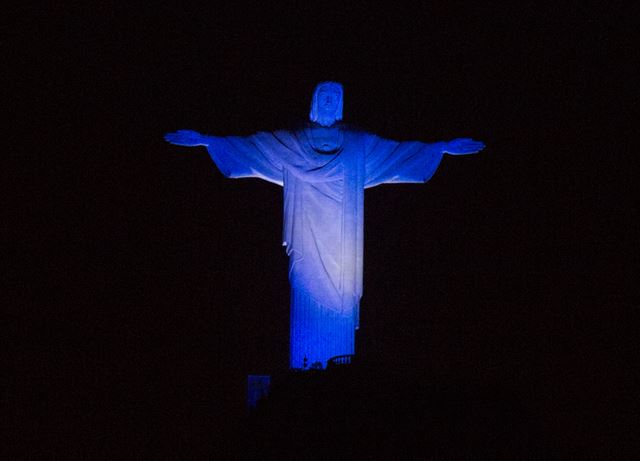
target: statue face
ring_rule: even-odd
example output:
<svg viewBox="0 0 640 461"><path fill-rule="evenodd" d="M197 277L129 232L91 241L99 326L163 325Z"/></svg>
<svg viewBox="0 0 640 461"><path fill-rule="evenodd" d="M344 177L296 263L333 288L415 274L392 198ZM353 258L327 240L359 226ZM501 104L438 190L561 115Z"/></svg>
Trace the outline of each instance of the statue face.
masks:
<svg viewBox="0 0 640 461"><path fill-rule="evenodd" d="M331 126L334 122L342 120L343 98L343 89L341 84L336 82L322 82L316 86L312 100L310 115L310 121L318 123L323 126Z"/></svg>
<svg viewBox="0 0 640 461"><path fill-rule="evenodd" d="M318 93L318 111L320 116L335 116L336 111L338 106L341 95L336 89L327 86L320 89Z"/></svg>

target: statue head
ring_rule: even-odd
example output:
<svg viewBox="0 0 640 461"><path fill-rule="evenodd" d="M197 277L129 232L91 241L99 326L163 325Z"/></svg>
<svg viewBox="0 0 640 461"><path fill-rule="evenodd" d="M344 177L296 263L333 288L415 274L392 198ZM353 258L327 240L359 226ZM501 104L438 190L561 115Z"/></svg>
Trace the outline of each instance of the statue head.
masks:
<svg viewBox="0 0 640 461"><path fill-rule="evenodd" d="M318 123L323 126L331 126L337 121L342 120L343 110L343 88L341 84L336 82L326 81L318 84L315 89L312 100L310 114L310 121Z"/></svg>

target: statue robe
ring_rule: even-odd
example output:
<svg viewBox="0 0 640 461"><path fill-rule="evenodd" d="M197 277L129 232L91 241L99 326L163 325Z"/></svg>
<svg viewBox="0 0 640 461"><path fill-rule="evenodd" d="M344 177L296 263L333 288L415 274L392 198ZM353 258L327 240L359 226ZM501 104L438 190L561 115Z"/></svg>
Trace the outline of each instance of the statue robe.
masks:
<svg viewBox="0 0 640 461"><path fill-rule="evenodd" d="M355 331L358 327L359 303L362 294L364 189L385 183L415 183L428 181L437 168L442 157L442 143L400 142L383 139L369 133L347 129L340 125L337 129L343 130L342 145L332 154L321 153L313 149L310 128L293 131L262 132L246 137L213 137L208 147L208 152L222 173L229 178L257 177L284 187L284 202L283 244L289 257L289 277L291 288L290 367L296 369L303 368L305 361L309 365L319 361L324 366L330 357L355 353Z"/></svg>

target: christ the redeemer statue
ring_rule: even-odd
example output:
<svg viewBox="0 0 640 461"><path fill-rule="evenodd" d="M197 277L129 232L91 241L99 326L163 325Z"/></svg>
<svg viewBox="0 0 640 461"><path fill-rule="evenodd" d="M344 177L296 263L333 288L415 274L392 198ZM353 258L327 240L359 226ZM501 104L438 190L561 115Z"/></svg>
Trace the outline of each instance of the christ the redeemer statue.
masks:
<svg viewBox="0 0 640 461"><path fill-rule="evenodd" d="M221 173L230 178L260 178L284 187L284 204L283 243L289 257L289 277L291 288L290 368L301 369L307 363L321 362L323 366L333 356L354 354L355 332L359 323L359 304L362 294L364 189L387 183L416 183L428 181L437 169L443 154L460 155L476 153L484 148L484 143L465 138L433 143L392 141L341 124L343 109L343 89L340 83L324 82L317 85L313 95L310 114L310 123L295 131L260 132L247 137L203 135L189 130L182 130L165 135L166 142L183 146L205 146Z"/></svg>

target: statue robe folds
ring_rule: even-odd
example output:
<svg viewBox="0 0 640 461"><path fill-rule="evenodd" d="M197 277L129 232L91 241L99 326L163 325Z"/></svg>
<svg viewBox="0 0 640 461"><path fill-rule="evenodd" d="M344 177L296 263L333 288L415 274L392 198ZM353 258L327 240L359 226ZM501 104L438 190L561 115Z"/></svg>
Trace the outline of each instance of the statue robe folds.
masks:
<svg viewBox="0 0 640 461"><path fill-rule="evenodd" d="M342 145L332 153L322 153L313 149L310 128L293 131L262 132L246 137L212 137L208 148L209 154L223 174L230 178L260 178L284 187L284 219L283 242L289 257L289 278L292 289L291 298L290 367L296 369L303 368L305 359L307 364L321 362L325 367L327 359L338 355L355 354L355 334L359 321L359 302L362 295L364 189L385 183L416 183L428 181L437 168L442 157L442 143L400 142L383 139L368 133L339 127L342 132Z"/></svg>

